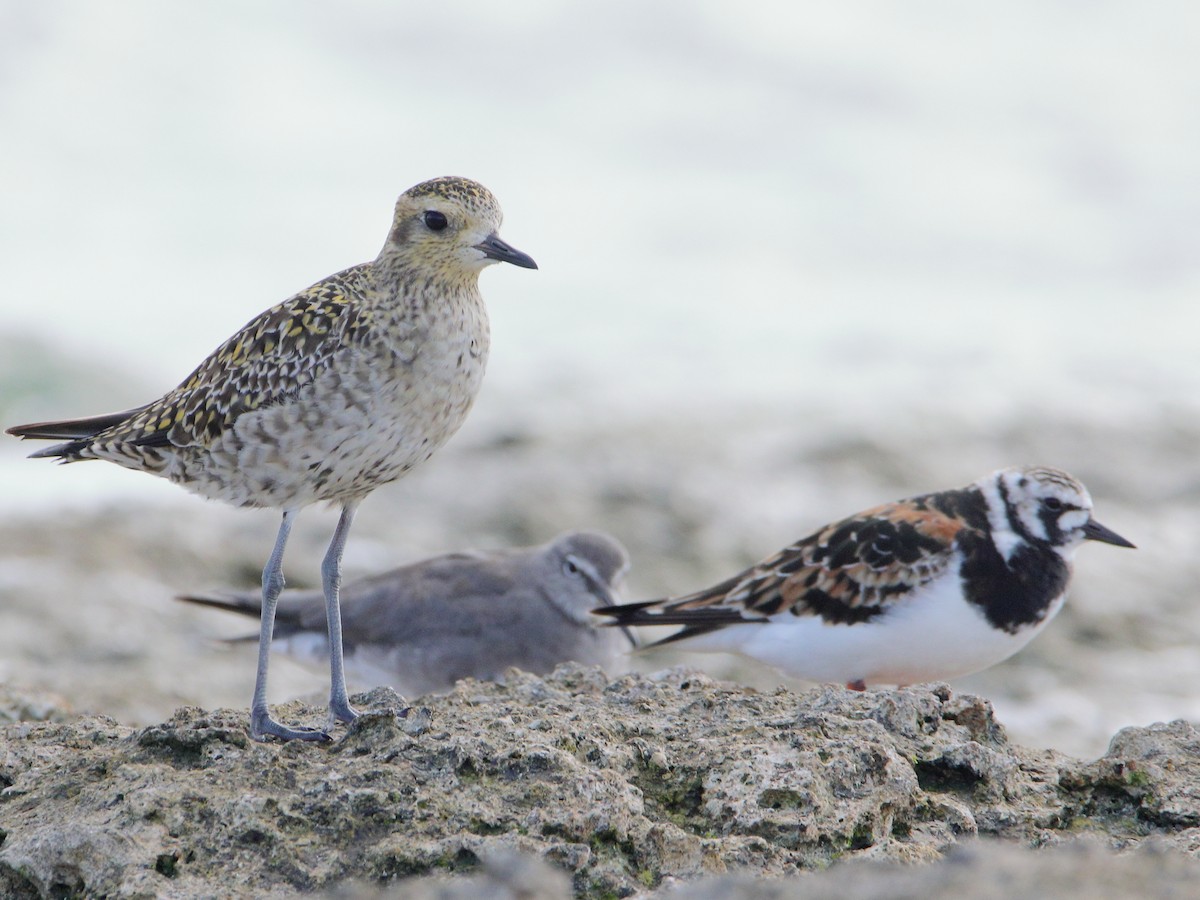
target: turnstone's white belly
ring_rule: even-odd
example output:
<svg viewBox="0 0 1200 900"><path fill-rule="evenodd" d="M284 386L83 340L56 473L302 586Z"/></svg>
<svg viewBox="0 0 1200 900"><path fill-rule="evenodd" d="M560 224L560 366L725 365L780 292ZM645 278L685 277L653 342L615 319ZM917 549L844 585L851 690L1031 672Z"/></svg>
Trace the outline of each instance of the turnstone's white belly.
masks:
<svg viewBox="0 0 1200 900"><path fill-rule="evenodd" d="M681 647L690 650L739 653L772 666L789 676L820 682L902 685L955 678L983 670L1011 656L1027 644L1061 608L1065 594L1052 603L1043 621L1011 633L991 625L980 609L965 602L958 575L947 575L869 621L851 624L829 624L817 616L795 616L787 612L773 617L769 624L736 625L687 640Z"/></svg>

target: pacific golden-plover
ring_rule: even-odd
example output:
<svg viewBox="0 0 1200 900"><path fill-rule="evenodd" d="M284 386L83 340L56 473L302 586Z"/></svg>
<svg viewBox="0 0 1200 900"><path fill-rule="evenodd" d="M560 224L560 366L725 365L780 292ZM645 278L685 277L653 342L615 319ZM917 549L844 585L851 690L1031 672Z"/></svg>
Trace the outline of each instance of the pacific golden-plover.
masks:
<svg viewBox="0 0 1200 900"><path fill-rule="evenodd" d="M371 490L398 478L431 455L460 427L481 384L489 347L489 319L477 285L480 270L497 261L536 269L534 260L498 238L503 213L493 195L478 182L445 176L419 184L399 196L388 237L376 260L334 274L256 317L222 345L176 388L148 405L115 414L13 427L7 431L20 437L66 441L31 455L67 462L98 458L164 477L204 496L241 506L282 508L282 521L263 575L257 674L251 709L251 734L256 738L327 740L326 730L286 727L270 718L266 697L268 659L278 597L284 585L280 562L297 510L320 500L339 504L342 512L321 568L327 623L331 677L329 726L356 718L345 688L339 602L341 557L357 505Z"/></svg>
<svg viewBox="0 0 1200 900"><path fill-rule="evenodd" d="M565 661L606 666L634 645L629 634L602 627L590 610L615 603L614 594L630 564L625 548L608 534L570 531L541 546L488 552L458 552L435 557L343 585L342 616L347 670L366 685L389 684L408 697L451 688L458 679L497 680L510 666L543 675ZM326 658L328 650L322 592L288 590L280 597L274 646L300 658ZM182 596L178 599L258 617L263 603L257 591Z"/></svg>

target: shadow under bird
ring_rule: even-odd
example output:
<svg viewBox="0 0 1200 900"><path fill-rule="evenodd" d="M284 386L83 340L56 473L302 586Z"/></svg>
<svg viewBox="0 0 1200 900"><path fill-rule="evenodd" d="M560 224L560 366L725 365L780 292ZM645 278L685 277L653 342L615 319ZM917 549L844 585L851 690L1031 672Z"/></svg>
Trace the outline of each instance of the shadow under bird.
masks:
<svg viewBox="0 0 1200 900"><path fill-rule="evenodd" d="M603 533L569 532L541 546L488 552L460 552L438 556L346 584L342 591L343 637L347 672L366 686L389 684L408 696L449 689L460 679L498 680L509 666L543 675L564 661L607 666L632 646L632 636L603 627L590 613L594 608L611 605L630 562L622 544ZM300 658L325 657L328 648L322 592L287 590L281 596L277 614L274 647ZM255 591L180 596L180 600L252 616L259 616L262 597Z"/></svg>
<svg viewBox="0 0 1200 900"><path fill-rule="evenodd" d="M1074 553L1085 539L1131 548L1135 545L1091 518L1092 500L1083 485L1066 473L1046 466L1000 469L964 488L928 494L877 507L825 527L758 564L711 588L684 596L597 609L618 625L678 625L684 628L657 643L679 643L681 649L739 653L806 680L841 683L859 691L871 684L908 684L954 678L985 669L1020 651L1058 613L1065 599Z"/></svg>
<svg viewBox="0 0 1200 900"><path fill-rule="evenodd" d="M268 660L277 600L284 583L280 563L298 509L323 500L341 506L341 515L321 568L330 653L331 685L329 726L356 718L345 688L339 596L343 550L357 505L374 489L400 477L432 455L461 425L481 384L489 347L489 324L477 281L481 269L498 261L536 269L533 259L500 240L501 208L487 188L466 178L442 177L419 184L399 196L386 242L375 260L334 274L257 316L213 352L180 385L156 401L135 409L96 417L31 424L7 429L19 437L64 441L32 455L71 462L98 458L166 478L200 495L242 506L282 509L282 523L264 571L257 674L251 709L251 736L327 741L324 730L285 726L271 719L266 700Z"/></svg>

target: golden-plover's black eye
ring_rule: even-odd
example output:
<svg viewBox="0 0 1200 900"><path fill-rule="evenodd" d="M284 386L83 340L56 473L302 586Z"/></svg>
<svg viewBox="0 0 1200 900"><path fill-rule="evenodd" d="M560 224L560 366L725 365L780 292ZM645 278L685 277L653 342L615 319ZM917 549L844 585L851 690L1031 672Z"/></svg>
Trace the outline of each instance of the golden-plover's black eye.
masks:
<svg viewBox="0 0 1200 900"><path fill-rule="evenodd" d="M432 231L439 232L445 229L448 224L448 220L444 214L435 210L428 210L423 215L424 224Z"/></svg>

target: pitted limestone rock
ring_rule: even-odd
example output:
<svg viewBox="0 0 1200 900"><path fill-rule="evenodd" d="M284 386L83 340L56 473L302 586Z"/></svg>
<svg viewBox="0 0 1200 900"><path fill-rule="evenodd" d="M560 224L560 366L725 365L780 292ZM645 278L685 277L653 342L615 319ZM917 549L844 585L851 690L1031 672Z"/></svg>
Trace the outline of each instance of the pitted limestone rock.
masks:
<svg viewBox="0 0 1200 900"><path fill-rule="evenodd" d="M244 712L183 709L163 724L136 730L99 718L8 725L0 745L0 892L17 898L101 894L112 897L284 896L298 892L379 888L379 896L407 896L388 886L408 876L479 877L488 860L535 857L569 876L576 897L624 896L721 875L791 878L849 860L938 862L945 853L975 835L1035 846L1073 843L1082 831L1097 837L1106 850L1153 842L1175 860L1200 847L1200 734L1185 722L1122 731L1104 758L1090 763L1010 744L985 701L933 686L861 694L827 687L807 692L756 692L682 670L610 679L598 670L569 665L544 678L510 670L506 685L463 681L448 695L421 698L431 712L431 728L406 730L393 714L366 714L329 747L248 741ZM399 705L391 693L355 698L365 707ZM316 714L298 704L284 710L290 716ZM824 875L805 875L804 885L819 884Z"/></svg>

